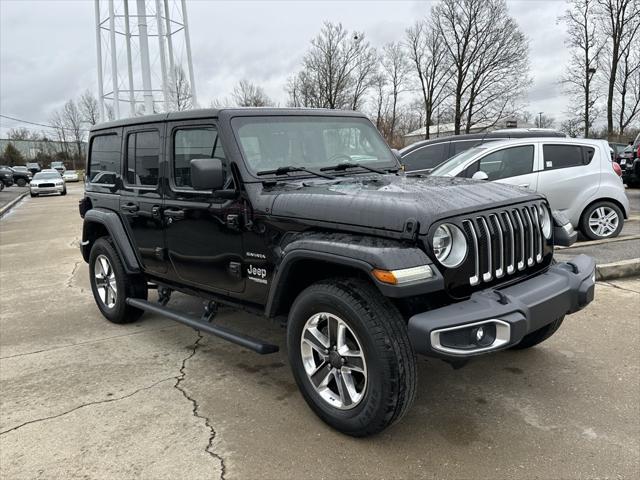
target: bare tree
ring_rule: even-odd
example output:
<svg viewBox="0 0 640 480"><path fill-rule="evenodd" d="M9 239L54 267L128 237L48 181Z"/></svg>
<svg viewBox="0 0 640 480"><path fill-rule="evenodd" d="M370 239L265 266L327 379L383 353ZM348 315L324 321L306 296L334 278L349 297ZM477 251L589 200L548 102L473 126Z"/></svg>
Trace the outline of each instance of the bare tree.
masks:
<svg viewBox="0 0 640 480"><path fill-rule="evenodd" d="M566 43L571 52L570 62L566 73L561 80L572 99L572 105L576 106L574 115L581 117L584 125L583 130L585 138L589 136L589 130L595 119L597 114L595 106L599 98L598 91L592 92L593 77L597 69L603 44L603 39L599 32L595 17L596 0L568 0L569 7L559 19L566 23L568 36Z"/></svg>
<svg viewBox="0 0 640 480"><path fill-rule="evenodd" d="M454 123L455 134L459 134L464 123L467 134L473 125L481 121L493 125L513 113L515 102L523 95L525 88L530 84L527 40L513 18L509 16L505 0L443 0L432 8L432 18L446 48L453 71Z"/></svg>
<svg viewBox="0 0 640 480"><path fill-rule="evenodd" d="M640 119L640 36L632 32L627 38L620 61L618 73L616 77L615 88L614 109L617 119L618 135L622 136L631 123ZM634 28L637 30L640 25L640 20Z"/></svg>
<svg viewBox="0 0 640 480"><path fill-rule="evenodd" d="M267 95L262 87L256 85L246 80L242 80L235 86L231 96L236 105L242 107L264 107L273 105L273 103Z"/></svg>
<svg viewBox="0 0 640 480"><path fill-rule="evenodd" d="M191 88L188 77L181 65L176 65L174 68L174 73L171 82L171 100L173 107L176 111L182 111L192 109L193 105Z"/></svg>
<svg viewBox="0 0 640 480"><path fill-rule="evenodd" d="M7 133L7 138L11 140L29 140L31 137L31 131L26 128L22 127L15 128L11 128Z"/></svg>
<svg viewBox="0 0 640 480"><path fill-rule="evenodd" d="M535 117L535 124L537 128L553 128L555 124L555 119L552 117L542 114L540 114Z"/></svg>
<svg viewBox="0 0 640 480"><path fill-rule="evenodd" d="M409 67L406 61L403 49L400 43L396 42L392 42L384 46L381 61L383 74L386 76L387 82L390 87L391 103L391 116L389 120L389 129L388 136L392 141L394 138L395 130L397 119L398 100L401 93L406 90L406 84Z"/></svg>
<svg viewBox="0 0 640 480"><path fill-rule="evenodd" d="M78 107L80 111L83 121L87 124L92 126L95 125L101 121L99 111L98 101L91 91L87 90L79 97L78 102Z"/></svg>
<svg viewBox="0 0 640 480"><path fill-rule="evenodd" d="M418 78L423 101L423 107L425 114L425 139L429 139L429 133L430 127L433 123L433 116L444 100L449 89L452 70L447 53L439 32L430 21L424 20L416 23L406 31L406 43L410 58Z"/></svg>
<svg viewBox="0 0 640 480"><path fill-rule="evenodd" d="M640 41L636 39L640 26L640 0L597 0L600 7L599 12L599 19L606 36L607 73L607 127L608 135L612 136L614 132L614 99L616 92L616 82L618 78L620 64L624 57L625 45Z"/></svg>
<svg viewBox="0 0 640 480"><path fill-rule="evenodd" d="M321 31L311 42L311 46L304 58L302 70L290 81L287 88L289 95L289 105L336 109L341 108L357 108L370 85L375 71L375 54L362 33L355 32L350 35L341 24L325 22Z"/></svg>
<svg viewBox="0 0 640 480"><path fill-rule="evenodd" d="M76 160L80 160L82 156L82 146L84 141L86 130L83 129L84 119L80 109L74 100L71 99L66 102L60 110L54 112L51 117L50 122L55 131L59 141L62 142L63 151L66 157L72 160L75 169ZM70 152L68 148L68 143L75 143L77 150L75 155Z"/></svg>
<svg viewBox="0 0 640 480"><path fill-rule="evenodd" d="M583 131L584 125L581 117L570 117L560 123L560 130L566 134L570 137L575 138L579 136Z"/></svg>

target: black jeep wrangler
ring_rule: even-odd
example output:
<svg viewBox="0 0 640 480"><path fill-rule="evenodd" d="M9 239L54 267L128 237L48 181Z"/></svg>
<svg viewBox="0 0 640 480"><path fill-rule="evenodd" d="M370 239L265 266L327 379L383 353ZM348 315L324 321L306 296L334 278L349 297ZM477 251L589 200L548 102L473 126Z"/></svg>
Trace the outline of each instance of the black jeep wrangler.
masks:
<svg viewBox="0 0 640 480"><path fill-rule="evenodd" d="M455 178L409 178L403 174L397 157L365 116L354 112L275 109L223 109L171 113L111 122L94 127L90 134L85 196L79 205L84 221L81 250L90 267L91 286L99 310L112 323L134 322L145 311L154 312L266 355L279 347L211 322L219 304L286 321L288 356L296 382L309 405L327 424L354 437L374 434L403 417L416 393L416 352L458 364L471 357L507 348L529 348L549 338L560 326L565 315L580 310L594 299L595 263L582 254L569 263L554 263L553 243L572 243L576 237L567 221L553 215L544 197L507 185ZM166 306L174 290L206 299L202 318L191 316ZM147 301L148 289L158 288L158 302Z"/></svg>

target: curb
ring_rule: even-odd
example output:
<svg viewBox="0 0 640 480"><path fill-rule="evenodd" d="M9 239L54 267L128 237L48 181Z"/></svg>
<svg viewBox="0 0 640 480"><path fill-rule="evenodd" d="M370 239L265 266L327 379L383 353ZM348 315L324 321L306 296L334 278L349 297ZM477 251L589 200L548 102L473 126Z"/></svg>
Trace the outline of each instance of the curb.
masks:
<svg viewBox="0 0 640 480"><path fill-rule="evenodd" d="M640 258L635 258L633 259L625 260L596 266L596 280L599 281L610 280L635 276L640 276Z"/></svg>
<svg viewBox="0 0 640 480"><path fill-rule="evenodd" d="M11 210L12 207L14 206L26 196L29 192L27 191L22 193L17 197L4 206L0 208L0 217L1 217L6 213Z"/></svg>
<svg viewBox="0 0 640 480"><path fill-rule="evenodd" d="M640 239L640 234L633 234L631 235L620 236L608 239L595 240L587 241L577 242L572 245L567 247L561 246L555 246L556 251L561 251L591 246L619 242L631 240L635 240Z"/></svg>

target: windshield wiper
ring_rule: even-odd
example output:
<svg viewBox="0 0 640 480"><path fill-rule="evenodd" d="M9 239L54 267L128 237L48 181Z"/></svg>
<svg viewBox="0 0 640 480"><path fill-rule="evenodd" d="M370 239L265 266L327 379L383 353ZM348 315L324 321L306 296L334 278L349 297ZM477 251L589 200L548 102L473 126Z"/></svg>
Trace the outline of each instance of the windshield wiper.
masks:
<svg viewBox="0 0 640 480"><path fill-rule="evenodd" d="M306 168L302 166L294 166L290 165L288 166L284 166L271 170L265 170L257 172L257 176L272 175L285 175L292 172L303 172L310 173L317 176L329 179L333 179L336 177L329 175L325 174L312 170Z"/></svg>
<svg viewBox="0 0 640 480"><path fill-rule="evenodd" d="M324 167L319 170L324 171L342 171L354 168L362 168L368 171L376 173L383 174L388 173L382 170L367 166L362 164L345 162L332 166Z"/></svg>

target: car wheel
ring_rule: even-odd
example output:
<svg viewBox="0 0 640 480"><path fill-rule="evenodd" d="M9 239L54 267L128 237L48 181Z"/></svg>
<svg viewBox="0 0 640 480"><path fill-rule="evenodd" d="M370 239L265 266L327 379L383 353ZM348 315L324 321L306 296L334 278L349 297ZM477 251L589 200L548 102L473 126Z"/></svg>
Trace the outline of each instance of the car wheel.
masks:
<svg viewBox="0 0 640 480"><path fill-rule="evenodd" d="M0 190L1 192L4 188L4 182L0 181Z"/></svg>
<svg viewBox="0 0 640 480"><path fill-rule="evenodd" d="M510 348L516 350L520 350L530 348L539 344L549 338L559 329L563 322L565 316L562 316L551 323L529 334L524 336L521 342Z"/></svg>
<svg viewBox="0 0 640 480"><path fill-rule="evenodd" d="M296 299L290 311L287 333L288 355L295 380L306 402L320 418L335 429L352 436L366 436L379 432L398 420L407 412L415 396L417 382L415 353L407 335L406 324L397 309L371 285L361 280L346 279L319 282L305 289Z"/></svg>
<svg viewBox="0 0 640 480"><path fill-rule="evenodd" d="M30 195L33 199L33 197L37 197L38 195L39 194L30 193Z"/></svg>
<svg viewBox="0 0 640 480"><path fill-rule="evenodd" d="M595 203L586 209L582 216L581 223L581 229L584 235L593 240L608 238L612 238L618 236L623 227L624 221L623 214L620 208L612 202L601 201Z"/></svg>
<svg viewBox="0 0 640 480"><path fill-rule="evenodd" d="M137 275L128 275L125 271L121 261L109 238L103 237L95 241L90 253L89 265L90 271L90 282L95 301L103 316L113 323L123 324L135 321L145 312L141 310L127 305L125 299L129 297L147 299L147 285L143 278Z"/></svg>
<svg viewBox="0 0 640 480"><path fill-rule="evenodd" d="M16 182L19 187L23 187L25 186L27 182L23 179L21 178L16 181Z"/></svg>
<svg viewBox="0 0 640 480"><path fill-rule="evenodd" d="M66 186L61 193L62 197L63 196L67 194L67 191Z"/></svg>

